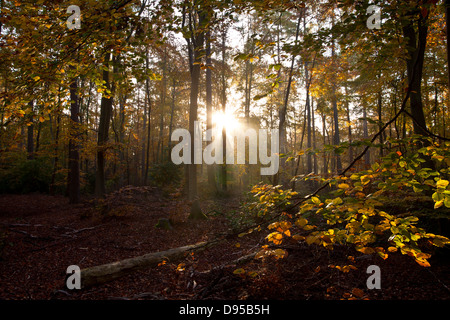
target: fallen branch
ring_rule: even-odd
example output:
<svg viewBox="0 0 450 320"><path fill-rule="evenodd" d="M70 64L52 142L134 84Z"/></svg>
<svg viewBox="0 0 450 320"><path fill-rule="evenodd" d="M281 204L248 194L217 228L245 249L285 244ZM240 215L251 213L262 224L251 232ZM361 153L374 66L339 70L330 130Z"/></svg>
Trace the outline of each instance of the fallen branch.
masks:
<svg viewBox="0 0 450 320"><path fill-rule="evenodd" d="M76 230L70 231L71 232L66 232L65 235L75 234L78 233L88 230L92 230L100 226L95 226L93 227L89 227Z"/></svg>
<svg viewBox="0 0 450 320"><path fill-rule="evenodd" d="M175 248L160 252L150 253L140 256L88 268L81 270L81 286L84 288L107 282L129 274L137 270L147 267L152 267L156 266L164 260L174 261L183 258L187 252L194 251L199 251L216 244L221 240L214 240L216 241L202 242L192 245Z"/></svg>

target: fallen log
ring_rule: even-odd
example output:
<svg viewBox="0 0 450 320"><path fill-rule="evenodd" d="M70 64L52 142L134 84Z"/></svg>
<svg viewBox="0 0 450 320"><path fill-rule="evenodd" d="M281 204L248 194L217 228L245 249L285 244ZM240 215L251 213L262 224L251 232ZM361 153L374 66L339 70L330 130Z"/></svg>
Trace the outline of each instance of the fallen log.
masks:
<svg viewBox="0 0 450 320"><path fill-rule="evenodd" d="M150 253L144 255L97 266L87 268L80 270L81 287L85 288L89 287L110 281L129 274L135 271L143 268L156 266L164 260L173 261L184 257L186 252L203 250L213 245L217 244L219 240L204 242L171 249L165 251Z"/></svg>

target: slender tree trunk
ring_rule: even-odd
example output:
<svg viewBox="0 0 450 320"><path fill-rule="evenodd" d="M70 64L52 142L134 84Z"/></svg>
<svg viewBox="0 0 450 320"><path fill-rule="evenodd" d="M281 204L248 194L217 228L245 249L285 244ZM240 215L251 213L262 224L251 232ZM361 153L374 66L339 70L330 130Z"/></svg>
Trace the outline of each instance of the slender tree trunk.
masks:
<svg viewBox="0 0 450 320"><path fill-rule="evenodd" d="M312 128L312 134L313 150L317 149L316 148L316 133L315 120L314 101L313 97L311 97L311 108ZM317 174L318 170L317 156L315 151L314 153L313 156L313 170L314 174Z"/></svg>
<svg viewBox="0 0 450 320"><path fill-rule="evenodd" d="M427 19L428 15L424 17L419 9L417 9L410 13L402 20L403 24L402 28L404 37L407 38L407 49L409 58L407 60L407 71L408 83L411 83L410 105L412 117L414 117L413 126L415 134L426 135L426 124L422 100L421 89L421 85L423 70L426 41L428 30ZM412 21L416 20L418 15L418 27L416 31ZM412 84L410 80L414 80Z"/></svg>
<svg viewBox="0 0 450 320"><path fill-rule="evenodd" d="M163 151L164 145L163 141L164 125L164 114L166 95L166 83L167 83L166 79L167 53L165 49L164 53L163 60L161 91L160 100L160 114L161 112L160 120L159 135L157 147L157 161L161 164L164 160L164 155Z"/></svg>
<svg viewBox="0 0 450 320"><path fill-rule="evenodd" d="M336 146L340 145L340 140L339 121L338 110L337 106L336 83L335 84L336 79L333 79L332 86L332 99L333 121L333 145ZM341 158L340 155L335 153L334 155L334 159L333 163L335 163L334 170L337 172L343 171L342 170ZM332 64L335 69L335 43L333 38L332 43ZM334 15L332 21L332 26L334 26Z"/></svg>
<svg viewBox="0 0 450 320"><path fill-rule="evenodd" d="M450 0L445 0L445 8L446 28L446 43L447 63L447 67L448 73L447 71L448 81L448 89L450 93L450 41L449 37L450 29L449 31L450 25Z"/></svg>
<svg viewBox="0 0 450 320"><path fill-rule="evenodd" d="M363 119L364 117L363 124L363 137L364 139L368 139L368 128L367 113L367 109L365 103L363 103ZM370 150L367 150L367 151L364 156L365 164L366 168L370 166Z"/></svg>
<svg viewBox="0 0 450 320"><path fill-rule="evenodd" d="M34 102L32 99L28 104L30 108L30 113L29 120L31 124L27 126L27 159L30 160L34 159L34 126L33 121L34 107Z"/></svg>
<svg viewBox="0 0 450 320"><path fill-rule="evenodd" d="M59 97L58 95L58 104L56 112L57 113L56 120L56 129L54 142L55 148L54 146L53 167L49 193L52 195L56 194L55 193L55 187L56 173L58 168L59 154L58 156L59 148L59 139L60 127L61 115Z"/></svg>
<svg viewBox="0 0 450 320"><path fill-rule="evenodd" d="M109 130L110 122L112 115L112 96L111 98L107 92L102 94L100 109L100 117L98 129L97 154L97 165L95 189L95 193L97 197L103 197L106 191L105 186L105 161L106 145L108 141L109 135ZM111 53L106 53L104 61L105 70L103 70L103 80L105 84L106 89L111 90L109 64L111 56Z"/></svg>
<svg viewBox="0 0 450 320"><path fill-rule="evenodd" d="M312 140L311 119L311 109L310 100L309 89L309 85L308 85L306 100L306 114L307 138L307 149L310 149L309 150L306 155L307 168L307 172L308 174L312 172L313 170L312 156L310 150L311 152L312 144ZM307 80L308 78L308 72L307 65L305 62L305 74Z"/></svg>
<svg viewBox="0 0 450 320"><path fill-rule="evenodd" d="M147 133L147 137L146 139L147 143L146 152L145 167L145 171L143 184L145 185L148 183L148 179L150 162L150 152L151 146L150 148L151 140L151 119L152 101L149 95L148 98L148 118ZM152 160L155 161L155 159Z"/></svg>
<svg viewBox="0 0 450 320"><path fill-rule="evenodd" d="M383 126L382 117L382 91L380 88L380 90L377 95L378 95L377 100L378 122L378 129L381 130ZM380 160L382 156L383 158L383 152L384 136L384 132L379 136L380 150Z"/></svg>
<svg viewBox="0 0 450 320"><path fill-rule="evenodd" d="M323 147L324 146L327 144L326 140L327 134L327 130L326 125L327 127L325 113L322 109L321 113L322 123ZM326 177L328 174L328 159L327 154L324 150L323 155L323 172Z"/></svg>
<svg viewBox="0 0 450 320"><path fill-rule="evenodd" d="M70 92L71 104L70 113L71 111L69 130L70 134L69 147L69 166L68 183L68 187L69 203L75 204L80 202L80 166L79 145L78 141L79 135L79 112L78 83L78 79L74 78L70 84Z"/></svg>
<svg viewBox="0 0 450 320"><path fill-rule="evenodd" d="M175 107L176 91L177 83L175 77L173 78L172 93L171 109L169 125L169 129L168 152L168 158L169 160L171 155L172 143L171 139L173 128L173 123Z"/></svg>
<svg viewBox="0 0 450 320"><path fill-rule="evenodd" d="M351 123L350 110L348 98L348 89L346 84L345 89L345 105L347 114L348 130L348 138L350 146L349 147L348 152L349 158L349 162L350 164L353 160L353 148L351 145L353 139L352 138L352 132Z"/></svg>
<svg viewBox="0 0 450 320"><path fill-rule="evenodd" d="M211 48L211 33L209 30L206 35L206 81L206 110L207 122L206 126L207 130L212 130L213 126L212 121L212 65L211 53L212 55ZM208 165L207 168L208 185L212 193L217 193L217 189L215 177L215 169L214 165ZM207 136L207 140L212 139L212 136Z"/></svg>
<svg viewBox="0 0 450 320"><path fill-rule="evenodd" d="M146 166L149 164L146 164L146 151L147 129L147 116L150 121L150 117L148 117L149 86L149 80L147 76L145 83L144 105L143 124L142 137L141 158L141 184L145 186L145 181L144 181ZM148 56L146 59L146 68L148 68Z"/></svg>
<svg viewBox="0 0 450 320"><path fill-rule="evenodd" d="M226 87L225 66L226 42L227 31L226 29L222 31L222 72L221 76L222 88L221 97L222 111L225 115L226 111L226 93L227 85ZM222 190L226 192L227 190L227 170L226 157L227 151L232 152L235 150L227 150L226 142L227 138L226 127L224 126L222 130L223 154L223 163L221 167L222 171L221 174L221 178Z"/></svg>
<svg viewBox="0 0 450 320"><path fill-rule="evenodd" d="M189 124L189 130L192 142L195 136L195 122L197 122L199 85L200 79L200 66L204 52L203 48L204 44L204 31L198 31L197 26L203 26L206 19L205 12L197 11L198 23L195 23L195 18L191 12L189 12L189 27L192 34L190 40L188 42L190 65L191 84L190 97ZM194 163L195 143L191 143L191 162L188 166L188 175L189 179L188 184L188 197L192 202L189 218L195 220L207 217L202 212L197 199L198 194L197 177L197 165Z"/></svg>

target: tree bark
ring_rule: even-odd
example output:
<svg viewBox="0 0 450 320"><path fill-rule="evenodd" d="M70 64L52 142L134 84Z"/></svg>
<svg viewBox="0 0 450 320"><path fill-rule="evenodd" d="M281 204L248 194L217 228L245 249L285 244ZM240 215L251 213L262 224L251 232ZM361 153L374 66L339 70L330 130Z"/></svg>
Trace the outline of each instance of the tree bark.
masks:
<svg viewBox="0 0 450 320"><path fill-rule="evenodd" d="M449 31L450 25L450 0L445 0L445 8L446 28L446 46L447 60L448 80L448 87L450 93L450 42L449 37L450 29ZM444 127L444 131L445 133L445 129Z"/></svg>
<svg viewBox="0 0 450 320"><path fill-rule="evenodd" d="M148 267L152 267L156 266L163 261L169 261L173 262L177 260L185 257L186 253L193 251L199 251L207 248L217 243L217 241L213 242L202 242L192 245L175 248L160 252L150 253L140 256L102 265L88 268L81 270L80 275L82 288L85 288L104 283L121 277L129 274L135 271Z"/></svg>
<svg viewBox="0 0 450 320"><path fill-rule="evenodd" d="M69 163L68 186L69 203L75 204L80 202L80 166L79 145L78 141L80 132L79 131L79 109L78 86L78 79L74 78L70 84L70 90L71 106L70 111L71 113L69 129L70 134L69 147Z"/></svg>
<svg viewBox="0 0 450 320"><path fill-rule="evenodd" d="M95 193L97 197L103 197L106 191L105 186L105 162L106 144L108 140L109 135L109 131L110 121L112 114L112 97L109 96L109 93L103 93L102 95L100 109L100 117L98 129L97 154L97 165L95 189ZM103 81L105 81L105 86L107 90L110 90L110 78L109 63L111 55L110 53L106 53L104 61L104 65L106 70L103 70Z"/></svg>
<svg viewBox="0 0 450 320"><path fill-rule="evenodd" d="M226 88L225 65L226 43L226 36L227 32L226 29L222 31L222 69L221 80L222 84L221 91L221 97L222 111L225 115L226 111ZM223 163L221 167L221 177L222 191L227 192L227 166L226 161L227 147L226 143L227 139L226 127L224 126L222 130L223 154ZM231 150L227 152L234 152Z"/></svg>
<svg viewBox="0 0 450 320"><path fill-rule="evenodd" d="M212 72L211 67L212 69L211 48L211 33L209 30L206 34L206 73L205 77L206 85L206 110L207 122L206 126L207 130L212 130L213 126L212 121ZM217 189L215 177L215 169L214 165L208 165L207 170L208 184L211 192L217 193ZM210 135L207 139L213 139Z"/></svg>
<svg viewBox="0 0 450 320"><path fill-rule="evenodd" d="M425 117L423 107L421 91L421 85L424 61L424 56L425 52L428 29L427 21L428 13L424 17L421 11L417 8L404 17L402 27L403 35L407 40L407 51L408 55L407 64L407 73L408 83L411 83L410 105L411 113L414 119L413 124L414 134L427 135ZM414 20L417 20L418 15L418 21L417 32L414 25ZM410 80L414 80L412 84Z"/></svg>
<svg viewBox="0 0 450 320"><path fill-rule="evenodd" d="M32 99L28 104L31 110L30 111L29 120L31 124L27 126L27 159L30 160L34 159L34 137L33 135L34 131L33 116L34 112L33 105L34 107L34 102Z"/></svg>

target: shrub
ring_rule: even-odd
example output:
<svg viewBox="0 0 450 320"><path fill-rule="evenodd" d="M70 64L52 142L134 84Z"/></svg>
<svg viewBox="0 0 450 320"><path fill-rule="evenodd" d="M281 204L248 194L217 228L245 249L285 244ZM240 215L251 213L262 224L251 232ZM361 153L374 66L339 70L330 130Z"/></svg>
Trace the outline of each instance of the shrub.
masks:
<svg viewBox="0 0 450 320"><path fill-rule="evenodd" d="M398 251L411 257L422 266L429 266L430 253L424 251L434 247L443 247L450 243L449 238L428 232L419 225L419 217L413 211L405 214L388 213L382 209L387 199L404 197L405 193L424 195L432 200L435 209L445 206L450 209L450 191L448 177L450 173L450 144L440 145L427 139L423 140L416 137L411 139L392 142L393 150L379 162L374 163L371 168L348 176L337 176L327 181L335 190L327 197L315 195L303 199L296 214L284 214L276 221L269 225L270 234L266 237L268 241L278 245L288 238L298 241L304 241L309 245L319 245L331 250L336 244L353 246L357 251L366 254L376 254L385 260L390 253ZM261 195L254 204L262 215L272 212L278 196L287 193L270 186L257 186L251 191L257 195ZM282 257L282 250L268 250L266 245L258 256L270 254ZM396 146L406 147L407 152L395 151Z"/></svg>
<svg viewBox="0 0 450 320"><path fill-rule="evenodd" d="M5 193L24 193L37 192L48 193L51 180L51 172L52 170L50 161L46 158L31 159L33 160L23 159L19 159L10 166L3 168L0 172L0 179L2 182L0 185L0 192Z"/></svg>

